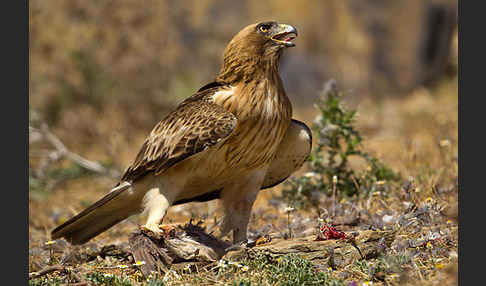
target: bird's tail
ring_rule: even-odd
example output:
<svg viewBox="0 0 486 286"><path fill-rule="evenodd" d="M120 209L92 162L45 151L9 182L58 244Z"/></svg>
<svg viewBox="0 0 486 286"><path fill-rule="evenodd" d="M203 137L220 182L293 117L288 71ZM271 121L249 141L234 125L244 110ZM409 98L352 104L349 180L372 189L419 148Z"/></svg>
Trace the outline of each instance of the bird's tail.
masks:
<svg viewBox="0 0 486 286"><path fill-rule="evenodd" d="M122 194L133 186L127 182L122 182L102 198L75 216L56 228L51 233L52 240L63 237L72 244L82 244L88 241L92 238L103 232L124 219L137 212L136 204L130 203L125 196Z"/></svg>

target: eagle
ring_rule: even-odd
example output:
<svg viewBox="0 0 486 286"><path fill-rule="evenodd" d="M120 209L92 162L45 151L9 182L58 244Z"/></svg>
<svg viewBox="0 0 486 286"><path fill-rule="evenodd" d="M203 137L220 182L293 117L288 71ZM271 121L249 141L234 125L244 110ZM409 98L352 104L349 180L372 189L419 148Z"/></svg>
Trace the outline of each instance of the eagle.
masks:
<svg viewBox="0 0 486 286"><path fill-rule="evenodd" d="M293 26L272 21L266 21L246 26L232 38L224 51L222 68L212 83L205 85L192 95L188 97L154 127L144 142L132 164L125 170L118 183L108 194L78 214L54 229L51 233L52 240L63 237L72 244L82 244L132 215L146 213L146 222L140 228L155 235L163 235L161 224L170 206L191 202L201 202L220 199L224 214L219 235L224 236L232 232L234 244L247 242L247 229L252 207L259 191L281 183L302 166L308 157L312 146L312 133L304 123L292 118L292 105L286 94L279 73L280 58L285 49L296 45L292 42L297 36L297 30Z"/></svg>

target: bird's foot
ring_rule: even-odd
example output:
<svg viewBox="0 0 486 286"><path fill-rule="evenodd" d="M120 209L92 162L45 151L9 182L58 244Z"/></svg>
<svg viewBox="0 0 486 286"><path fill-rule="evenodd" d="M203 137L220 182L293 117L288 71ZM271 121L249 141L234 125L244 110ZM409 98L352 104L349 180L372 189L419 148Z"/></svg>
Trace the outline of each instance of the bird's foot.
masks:
<svg viewBox="0 0 486 286"><path fill-rule="evenodd" d="M167 238L174 237L176 232L176 226L174 225L160 225L158 226L161 231L163 236L167 239Z"/></svg>
<svg viewBox="0 0 486 286"><path fill-rule="evenodd" d="M160 240L164 235L164 234L163 230L161 230L159 225L155 224L147 224L140 226L140 228L141 232L150 237L156 240Z"/></svg>
<svg viewBox="0 0 486 286"><path fill-rule="evenodd" d="M147 224L145 225L140 226L141 231L151 237L155 239L160 239L162 238L167 239L171 237L175 236L175 234L176 228L172 225L160 225L156 224L152 225Z"/></svg>
<svg viewBox="0 0 486 286"><path fill-rule="evenodd" d="M250 248L256 245L255 242L256 241L248 240L243 240L243 241L235 243L225 249L225 252L235 251L245 249Z"/></svg>
<svg viewBox="0 0 486 286"><path fill-rule="evenodd" d="M272 241L272 237L268 234L267 234L263 236L260 236L255 240L254 245L260 245L268 243Z"/></svg>
<svg viewBox="0 0 486 286"><path fill-rule="evenodd" d="M272 241L271 236L267 234L268 235L262 236L260 236L256 239L247 239L240 242L234 244L225 249L226 252L239 250L251 248L255 246L260 245L271 242Z"/></svg>

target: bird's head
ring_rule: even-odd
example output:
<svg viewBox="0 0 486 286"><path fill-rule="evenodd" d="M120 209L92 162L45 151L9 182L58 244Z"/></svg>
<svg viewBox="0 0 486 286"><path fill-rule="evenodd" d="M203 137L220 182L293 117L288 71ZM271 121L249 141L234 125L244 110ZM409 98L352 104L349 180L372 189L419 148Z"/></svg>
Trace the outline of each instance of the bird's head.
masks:
<svg viewBox="0 0 486 286"><path fill-rule="evenodd" d="M223 57L223 67L219 77L228 76L239 78L242 73L250 74L255 72L254 68L264 70L269 67L278 71L278 64L281 53L285 48L295 46L293 41L297 36L297 31L295 27L287 24L281 24L274 21L267 21L248 25L234 36L226 48Z"/></svg>
<svg viewBox="0 0 486 286"><path fill-rule="evenodd" d="M292 42L297 36L297 31L295 27L287 24L280 24L274 21L267 21L247 26L236 35L232 40L237 40L244 39L249 45L253 45L255 48L277 50L287 47L293 47L296 45Z"/></svg>

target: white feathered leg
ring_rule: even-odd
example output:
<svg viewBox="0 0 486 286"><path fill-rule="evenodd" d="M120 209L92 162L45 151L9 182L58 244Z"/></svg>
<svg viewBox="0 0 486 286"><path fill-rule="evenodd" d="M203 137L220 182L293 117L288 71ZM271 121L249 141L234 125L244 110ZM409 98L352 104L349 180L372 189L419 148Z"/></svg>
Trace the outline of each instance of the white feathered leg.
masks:
<svg viewBox="0 0 486 286"><path fill-rule="evenodd" d="M162 230L160 230L159 226L165 216L170 205L169 200L161 193L159 188L151 188L145 195L143 199L144 212L147 213L147 219L146 223L140 227L145 230L149 230L158 235L162 235Z"/></svg>

